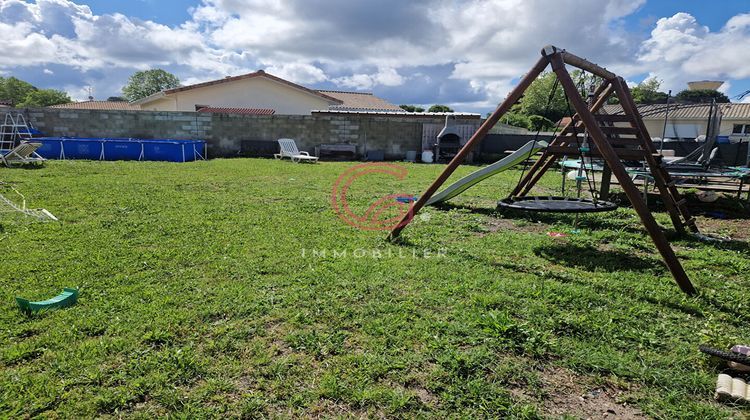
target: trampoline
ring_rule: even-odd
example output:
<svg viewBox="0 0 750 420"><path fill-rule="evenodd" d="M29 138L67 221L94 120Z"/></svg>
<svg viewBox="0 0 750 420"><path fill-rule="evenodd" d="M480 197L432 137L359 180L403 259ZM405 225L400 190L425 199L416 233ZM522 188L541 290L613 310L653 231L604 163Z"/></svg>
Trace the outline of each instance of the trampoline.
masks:
<svg viewBox="0 0 750 420"><path fill-rule="evenodd" d="M498 209L509 209L533 212L584 213L604 212L615 210L618 206L611 202L599 200L595 201L590 199L567 197L545 196L523 196L525 197L508 198L498 201Z"/></svg>

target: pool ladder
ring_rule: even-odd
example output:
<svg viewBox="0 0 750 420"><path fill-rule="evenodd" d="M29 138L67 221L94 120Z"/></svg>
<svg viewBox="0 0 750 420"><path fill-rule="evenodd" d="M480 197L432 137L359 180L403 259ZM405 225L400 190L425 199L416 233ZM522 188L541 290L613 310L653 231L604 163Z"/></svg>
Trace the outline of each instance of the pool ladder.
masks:
<svg viewBox="0 0 750 420"><path fill-rule="evenodd" d="M6 112L3 125L0 125L0 150L12 150L16 145L16 143L22 140L29 140L32 138L30 129L22 113L17 113L15 118L11 112Z"/></svg>

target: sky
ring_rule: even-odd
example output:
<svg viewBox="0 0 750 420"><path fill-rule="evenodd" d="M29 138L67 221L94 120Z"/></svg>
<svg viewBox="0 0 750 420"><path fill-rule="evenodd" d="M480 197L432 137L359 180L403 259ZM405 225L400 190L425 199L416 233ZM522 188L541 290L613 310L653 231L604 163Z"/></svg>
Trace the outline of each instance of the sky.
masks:
<svg viewBox="0 0 750 420"><path fill-rule="evenodd" d="M750 0L725 0L710 2L694 0L134 0L0 0L0 31L3 35L3 58L0 62L0 76L15 76L42 88L63 89L78 101L92 94L97 100L119 95L130 74L141 69L162 68L177 75L184 85L261 70L311 88L371 92L396 104L446 104L459 111L484 113L493 109L537 60L542 47L551 43L608 68L634 84L653 76L662 81L662 90L680 91L692 80L725 80L721 90L733 98L750 88Z"/></svg>

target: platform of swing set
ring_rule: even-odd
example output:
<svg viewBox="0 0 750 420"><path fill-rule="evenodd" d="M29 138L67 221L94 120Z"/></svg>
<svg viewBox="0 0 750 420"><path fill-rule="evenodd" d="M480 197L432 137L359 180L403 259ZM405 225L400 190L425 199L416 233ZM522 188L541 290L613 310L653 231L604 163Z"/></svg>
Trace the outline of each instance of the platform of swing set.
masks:
<svg viewBox="0 0 750 420"><path fill-rule="evenodd" d="M697 232L697 226L687 207L687 200L682 198L669 174L662 165L662 156L655 147L638 111L627 84L623 78L597 65L554 46L547 46L541 52L542 56L500 105L485 121L432 184L423 193L411 209L389 234L389 239L394 240L458 167L505 113L522 98L523 94L533 81L550 65L575 113L563 129L552 138L540 157L523 176L506 200L513 202L522 200L547 171L553 168L558 159L579 155L583 158L601 158L618 181L681 290L692 296L696 291L660 227L655 220L641 194L622 161L638 161L643 163L649 170L672 222L678 233ZM600 78L603 82L590 94L588 102L583 98L565 66L575 67ZM613 94L617 96L623 109L622 113L617 115L603 114L602 108ZM590 146L582 147L579 134L585 133L590 142Z"/></svg>
<svg viewBox="0 0 750 420"><path fill-rule="evenodd" d="M676 187L684 189L694 189L734 194L737 199L742 199L742 195L746 193L746 200L750 201L750 168L736 167L725 167L718 169L702 169L693 171L681 170L668 170L669 174L675 182ZM654 183L654 179L650 172L644 168L626 167L626 169L636 183L641 183L647 191L649 185ZM600 183L604 167L600 161L586 162L585 169L595 172L593 176ZM567 159L560 162L559 166L564 170L578 170L580 166L580 159ZM617 180L613 180L612 185L618 185Z"/></svg>

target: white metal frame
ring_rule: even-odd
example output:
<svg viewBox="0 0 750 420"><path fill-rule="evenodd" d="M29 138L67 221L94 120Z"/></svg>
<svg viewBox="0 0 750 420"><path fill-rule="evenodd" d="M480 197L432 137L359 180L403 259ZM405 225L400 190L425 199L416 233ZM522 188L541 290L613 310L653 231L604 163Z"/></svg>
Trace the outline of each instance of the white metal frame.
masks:
<svg viewBox="0 0 750 420"><path fill-rule="evenodd" d="M24 196L15 188L7 184L0 183L0 184L10 189L21 198L21 204L18 205L0 193L0 213L4 212L7 213L21 213L26 216L33 217L41 221L58 221L59 219L46 209L30 209L26 207L26 201Z"/></svg>

